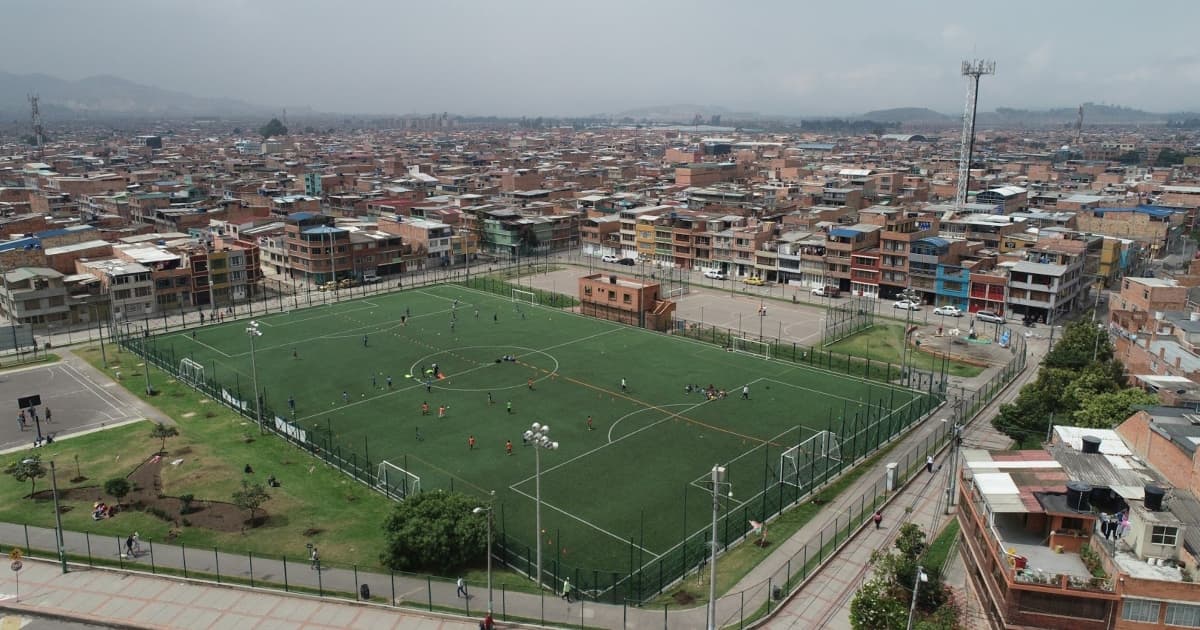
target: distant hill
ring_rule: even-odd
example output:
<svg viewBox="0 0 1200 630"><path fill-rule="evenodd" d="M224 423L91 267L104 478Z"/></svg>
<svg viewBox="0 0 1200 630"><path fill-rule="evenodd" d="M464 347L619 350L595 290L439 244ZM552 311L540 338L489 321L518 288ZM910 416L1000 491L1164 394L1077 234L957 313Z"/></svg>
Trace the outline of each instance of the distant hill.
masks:
<svg viewBox="0 0 1200 630"><path fill-rule="evenodd" d="M32 93L40 96L39 104L44 113L65 116L218 116L265 115L273 110L234 99L201 97L145 85L112 76L97 76L71 81L42 74L19 75L0 71L0 113L27 115L29 107L27 96Z"/></svg>
<svg viewBox="0 0 1200 630"><path fill-rule="evenodd" d="M927 124L932 123L943 124L955 122L959 119L927 108L917 107L903 107L871 111L856 117L867 120L898 122L904 124L922 123Z"/></svg>
<svg viewBox="0 0 1200 630"><path fill-rule="evenodd" d="M998 108L993 112L981 112L978 120L980 124L995 125L1020 125L1037 126L1070 125L1076 122L1078 115L1078 107L1037 110L1006 108ZM1172 119L1187 117L1187 113L1175 114L1149 112L1132 108L1104 104L1084 103L1084 124L1103 125L1162 124Z"/></svg>

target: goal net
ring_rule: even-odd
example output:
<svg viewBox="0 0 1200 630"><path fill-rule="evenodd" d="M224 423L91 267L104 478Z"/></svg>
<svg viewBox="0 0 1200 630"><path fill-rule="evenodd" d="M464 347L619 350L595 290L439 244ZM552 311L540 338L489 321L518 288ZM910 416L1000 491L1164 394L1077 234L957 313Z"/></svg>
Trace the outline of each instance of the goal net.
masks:
<svg viewBox="0 0 1200 630"><path fill-rule="evenodd" d="M734 337L732 340L732 351L750 354L770 359L770 344L760 341L743 337Z"/></svg>
<svg viewBox="0 0 1200 630"><path fill-rule="evenodd" d="M536 305L536 296L534 292L517 289L512 289L512 301L517 302L527 302L532 305Z"/></svg>
<svg viewBox="0 0 1200 630"><path fill-rule="evenodd" d="M819 431L811 437L781 454L779 482L803 489L807 489L814 479L823 478L824 472L842 460L840 439L835 433L828 431Z"/></svg>
<svg viewBox="0 0 1200 630"><path fill-rule="evenodd" d="M178 372L178 379L192 386L204 382L205 370L202 364L189 358L185 358L180 361Z"/></svg>
<svg viewBox="0 0 1200 630"><path fill-rule="evenodd" d="M689 293L689 288L685 286L678 287L668 290L666 294L668 298L678 298Z"/></svg>
<svg viewBox="0 0 1200 630"><path fill-rule="evenodd" d="M420 477L407 471L385 460L378 465L376 480L376 487L390 498L404 499L421 491Z"/></svg>

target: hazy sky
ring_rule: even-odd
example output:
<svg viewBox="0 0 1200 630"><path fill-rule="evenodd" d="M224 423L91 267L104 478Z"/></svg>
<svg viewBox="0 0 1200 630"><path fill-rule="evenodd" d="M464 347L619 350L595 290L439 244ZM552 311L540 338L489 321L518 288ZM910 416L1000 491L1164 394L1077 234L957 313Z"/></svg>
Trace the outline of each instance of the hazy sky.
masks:
<svg viewBox="0 0 1200 630"><path fill-rule="evenodd" d="M1200 109L1200 54L1194 37L1200 2L1189 0L1138 3L1111 0L970 2L912 1L599 0L585 3L568 0L326 0L119 0L107 1L3 0L0 69L16 73L42 72L71 80L101 73L198 95L233 97L264 105L313 108L320 111L394 113L442 111L497 115L613 113L636 107L682 103L722 106L741 111L796 115L855 113L886 107L924 106L947 112L961 112L964 90L958 67L964 58L994 58L998 75L984 79L980 108L1073 106L1089 100L1156 110Z"/></svg>

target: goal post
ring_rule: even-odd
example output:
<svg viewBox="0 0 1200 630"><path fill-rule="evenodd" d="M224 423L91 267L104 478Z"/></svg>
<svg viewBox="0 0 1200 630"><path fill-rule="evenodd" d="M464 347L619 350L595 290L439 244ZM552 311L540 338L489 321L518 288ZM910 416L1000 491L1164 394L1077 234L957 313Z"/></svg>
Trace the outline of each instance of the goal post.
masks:
<svg viewBox="0 0 1200 630"><path fill-rule="evenodd" d="M180 362L178 372L178 377L181 381L190 385L195 385L204 382L205 370L202 364L189 358L183 358Z"/></svg>
<svg viewBox="0 0 1200 630"><path fill-rule="evenodd" d="M806 490L811 482L818 477L823 477L825 470L833 467L842 461L841 442L837 435L830 431L818 431L813 436L786 450L780 455L779 482Z"/></svg>
<svg viewBox="0 0 1200 630"><path fill-rule="evenodd" d="M511 290L512 302L527 302L532 305L536 305L536 295L534 292L514 288Z"/></svg>
<svg viewBox="0 0 1200 630"><path fill-rule="evenodd" d="M771 359L771 347L769 343L744 337L733 337L731 347L734 352L750 354L764 358Z"/></svg>
<svg viewBox="0 0 1200 630"><path fill-rule="evenodd" d="M376 488L383 492L387 497L402 500L421 491L420 477L383 459L378 466L376 478Z"/></svg>

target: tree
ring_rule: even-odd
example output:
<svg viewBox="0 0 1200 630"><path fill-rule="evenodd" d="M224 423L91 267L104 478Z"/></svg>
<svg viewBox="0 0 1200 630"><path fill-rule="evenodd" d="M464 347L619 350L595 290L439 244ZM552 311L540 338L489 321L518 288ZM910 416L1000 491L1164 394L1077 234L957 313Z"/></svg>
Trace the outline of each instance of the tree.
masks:
<svg viewBox="0 0 1200 630"><path fill-rule="evenodd" d="M178 431L176 427L159 422L152 431L151 437L161 439L162 443L160 449L160 453L165 452L165 443L168 438L178 436Z"/></svg>
<svg viewBox="0 0 1200 630"><path fill-rule="evenodd" d="M472 509L480 504L478 500L458 492L439 491L416 494L400 503L386 519L384 525L386 547L380 558L381 562L393 570L430 571L447 574L486 554L486 520L472 514Z"/></svg>
<svg viewBox="0 0 1200 630"><path fill-rule="evenodd" d="M921 557L927 547L924 532L914 523L903 524L895 542L896 552L885 553L881 550L874 552L871 561L874 566L874 576L857 591L851 603L851 624L856 630L877 629L902 629L906 627L909 607ZM941 581L940 570L927 569L928 582L921 583L917 595L918 621L929 623L928 628L957 628L957 610L952 604L948 590Z"/></svg>
<svg viewBox="0 0 1200 630"><path fill-rule="evenodd" d="M277 118L272 118L268 123L259 129L259 133L266 139L276 136L280 136L287 135L288 131L287 127L282 124Z"/></svg>
<svg viewBox="0 0 1200 630"><path fill-rule="evenodd" d="M14 477L18 482L31 481L31 490L30 497L33 497L37 479L43 477L47 474L47 470L40 460L40 456L33 455L11 463L8 467L6 472Z"/></svg>
<svg viewBox="0 0 1200 630"><path fill-rule="evenodd" d="M250 512L250 521L252 526L254 525L256 513L270 497L261 483L252 483L244 478L241 483L241 488L233 493L232 500L235 505Z"/></svg>
<svg viewBox="0 0 1200 630"><path fill-rule="evenodd" d="M908 609L904 604L890 595L891 585L881 577L873 577L857 590L851 602L850 619L852 627L856 630L864 629L899 630L906 627Z"/></svg>
<svg viewBox="0 0 1200 630"><path fill-rule="evenodd" d="M1124 165L1135 165L1140 163L1141 159L1141 155L1139 151L1128 151L1121 154L1118 158L1119 162Z"/></svg>
<svg viewBox="0 0 1200 630"><path fill-rule="evenodd" d="M1074 426L1110 429L1118 425L1132 415L1134 406L1159 404L1157 397L1138 388L1127 388L1121 390L1096 394L1083 401L1079 409L1073 412L1072 419Z"/></svg>
<svg viewBox="0 0 1200 630"><path fill-rule="evenodd" d="M1061 337L1044 359L1043 365L1062 368L1082 369L1092 363L1094 355L1096 361L1105 362L1112 358L1113 348L1105 331L1085 319L1081 319L1069 325L1065 328Z"/></svg>
<svg viewBox="0 0 1200 630"><path fill-rule="evenodd" d="M110 479L104 483L104 489L107 494L117 499L118 506L121 501L132 489L131 483L124 477L119 477Z"/></svg>
<svg viewBox="0 0 1200 630"><path fill-rule="evenodd" d="M1158 153L1153 166L1162 167L1167 167L1182 164L1189 154L1169 148L1164 148Z"/></svg>

